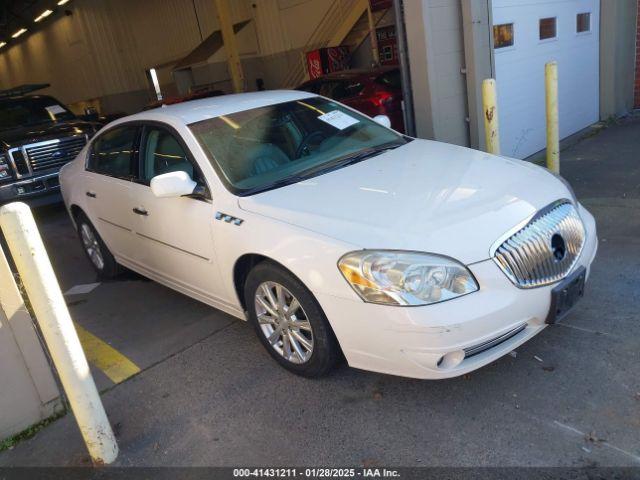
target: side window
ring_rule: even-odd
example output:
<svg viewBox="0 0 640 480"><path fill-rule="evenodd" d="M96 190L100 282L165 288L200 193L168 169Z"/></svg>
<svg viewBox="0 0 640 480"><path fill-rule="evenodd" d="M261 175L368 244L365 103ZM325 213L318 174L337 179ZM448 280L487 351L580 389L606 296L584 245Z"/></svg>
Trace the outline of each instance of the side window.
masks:
<svg viewBox="0 0 640 480"><path fill-rule="evenodd" d="M130 179L137 176L137 166L136 153L134 149L138 128L129 126L116 128L108 131L96 139L93 143L88 164L88 169L93 172L110 176Z"/></svg>
<svg viewBox="0 0 640 480"><path fill-rule="evenodd" d="M333 91L335 87L335 82L331 82L327 81L322 83L319 87L318 92L321 95L329 98L333 98L332 95Z"/></svg>
<svg viewBox="0 0 640 480"><path fill-rule="evenodd" d="M353 82L346 81L342 82L339 82L333 92L332 98L339 100L356 96L364 89L364 84L360 82Z"/></svg>
<svg viewBox="0 0 640 480"><path fill-rule="evenodd" d="M384 73L377 78L376 77L376 82L390 88L400 90L401 88L401 75L399 69L395 69Z"/></svg>
<svg viewBox="0 0 640 480"><path fill-rule="evenodd" d="M142 164L143 168L142 179L145 183L149 183L153 177L170 172L181 171L188 173L193 180L200 183L201 179L199 174L189 159L185 151L177 139L170 133L164 129L156 128L148 128L143 142L142 155Z"/></svg>
<svg viewBox="0 0 640 480"><path fill-rule="evenodd" d="M320 89L320 84L319 82L315 82L306 85L299 89L301 90L313 93L318 93Z"/></svg>

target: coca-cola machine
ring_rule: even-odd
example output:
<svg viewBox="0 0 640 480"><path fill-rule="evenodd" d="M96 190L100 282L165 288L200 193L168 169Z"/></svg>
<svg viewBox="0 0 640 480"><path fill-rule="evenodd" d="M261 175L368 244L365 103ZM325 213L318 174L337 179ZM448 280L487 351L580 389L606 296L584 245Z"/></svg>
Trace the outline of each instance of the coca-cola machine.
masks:
<svg viewBox="0 0 640 480"><path fill-rule="evenodd" d="M398 65L399 61L395 25L388 25L390 26L380 27L376 29L376 34L378 46L380 65Z"/></svg>
<svg viewBox="0 0 640 480"><path fill-rule="evenodd" d="M311 51L306 53L307 67L310 79L314 79L328 73L347 69L349 60L349 47L345 46L340 46L336 47L331 47L323 48Z"/></svg>

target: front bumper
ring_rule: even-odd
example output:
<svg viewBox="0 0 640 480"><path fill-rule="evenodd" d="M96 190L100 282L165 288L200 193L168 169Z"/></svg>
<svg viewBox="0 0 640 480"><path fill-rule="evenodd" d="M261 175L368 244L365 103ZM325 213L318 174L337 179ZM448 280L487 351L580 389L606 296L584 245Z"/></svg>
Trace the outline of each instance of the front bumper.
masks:
<svg viewBox="0 0 640 480"><path fill-rule="evenodd" d="M438 304L416 307L400 307L371 304L355 299L349 299L320 294L316 296L330 322L350 366L366 370L421 379L440 379L458 376L482 367L508 353L534 336L546 327L545 321L551 304L551 291L556 284L530 289L520 289L514 286L492 259L468 266L480 285L478 292ZM588 273L597 250L595 220L581 207L580 211L587 233L586 243L574 270L584 265ZM474 347L482 351L471 356Z"/></svg>
<svg viewBox="0 0 640 480"><path fill-rule="evenodd" d="M33 207L42 206L63 201L61 199L58 172L46 174L19 180L9 183L0 185L0 205L16 201L24 202Z"/></svg>

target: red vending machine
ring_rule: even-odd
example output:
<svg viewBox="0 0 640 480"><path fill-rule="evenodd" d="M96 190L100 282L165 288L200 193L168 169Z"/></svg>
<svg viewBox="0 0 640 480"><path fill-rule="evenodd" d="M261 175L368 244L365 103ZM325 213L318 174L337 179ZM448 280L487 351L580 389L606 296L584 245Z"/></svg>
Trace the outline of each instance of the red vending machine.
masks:
<svg viewBox="0 0 640 480"><path fill-rule="evenodd" d="M398 65L399 61L398 54L396 33L395 29L395 25L389 25L391 26L381 27L376 29L376 33L378 45L380 64L383 65Z"/></svg>
<svg viewBox="0 0 640 480"><path fill-rule="evenodd" d="M315 79L325 74L346 69L348 68L349 56L349 48L346 46L340 46L336 47L330 47L318 49L313 51L307 52L306 56L307 62L307 67L310 79Z"/></svg>

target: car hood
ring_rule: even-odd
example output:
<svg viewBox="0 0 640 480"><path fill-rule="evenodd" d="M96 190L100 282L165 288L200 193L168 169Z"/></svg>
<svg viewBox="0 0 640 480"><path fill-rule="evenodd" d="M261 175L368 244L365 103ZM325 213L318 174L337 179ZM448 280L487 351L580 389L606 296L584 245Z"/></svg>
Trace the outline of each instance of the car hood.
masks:
<svg viewBox="0 0 640 480"><path fill-rule="evenodd" d="M572 195L564 184L544 169L527 162L514 160L444 143L424 140L414 140L406 145L353 165L291 185L239 199L240 208L285 222L365 248L396 249L431 252L449 256L467 264L489 259L491 246L502 236L540 209L559 199L568 198Z"/></svg>
<svg viewBox="0 0 640 480"><path fill-rule="evenodd" d="M80 120L70 120L58 122L32 125L4 130L0 130L0 146L7 148L11 148L27 144L83 133L91 137L102 125Z"/></svg>

